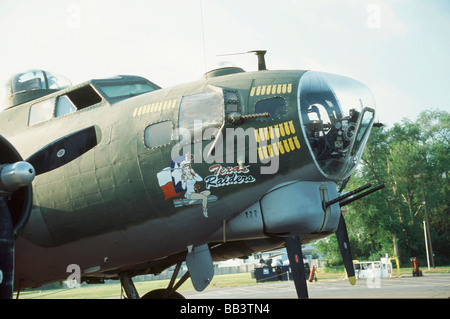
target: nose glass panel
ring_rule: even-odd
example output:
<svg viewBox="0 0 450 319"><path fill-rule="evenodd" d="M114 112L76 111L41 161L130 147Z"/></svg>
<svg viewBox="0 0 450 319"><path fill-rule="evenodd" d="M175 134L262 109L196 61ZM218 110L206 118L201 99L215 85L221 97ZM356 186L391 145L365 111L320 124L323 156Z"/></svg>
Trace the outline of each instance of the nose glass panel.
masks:
<svg viewBox="0 0 450 319"><path fill-rule="evenodd" d="M327 73L308 71L301 77L299 87L299 111L303 132L308 143L309 149L319 170L324 176L333 180L342 180L352 173L359 161L367 141L373 122L375 114L375 101L372 93L364 84L349 78Z"/></svg>

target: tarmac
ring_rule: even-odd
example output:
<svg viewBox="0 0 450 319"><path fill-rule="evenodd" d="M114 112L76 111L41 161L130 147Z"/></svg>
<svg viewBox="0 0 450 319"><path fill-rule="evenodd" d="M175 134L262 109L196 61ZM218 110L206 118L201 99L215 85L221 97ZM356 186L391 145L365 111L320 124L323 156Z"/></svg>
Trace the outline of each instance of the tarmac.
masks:
<svg viewBox="0 0 450 319"><path fill-rule="evenodd" d="M450 299L450 274L445 274L425 274L421 277L414 277L411 275L402 275L401 277L385 278L375 280L359 279L353 287L347 280L341 279L319 280L316 282L307 282L309 298L312 299ZM189 291L183 291L182 294L187 299L293 299L297 297L293 281L278 281L280 282L260 283L255 285L235 287L220 288L208 287L203 292Z"/></svg>

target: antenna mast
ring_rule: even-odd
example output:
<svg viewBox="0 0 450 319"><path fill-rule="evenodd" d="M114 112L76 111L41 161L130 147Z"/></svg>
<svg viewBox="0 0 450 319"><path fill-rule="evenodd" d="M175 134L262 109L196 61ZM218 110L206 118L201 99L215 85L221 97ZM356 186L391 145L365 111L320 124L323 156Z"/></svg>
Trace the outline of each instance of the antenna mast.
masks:
<svg viewBox="0 0 450 319"><path fill-rule="evenodd" d="M265 54L268 52L265 50L251 50L253 51L249 51L241 53L226 54L216 55L219 56L224 56L239 55L251 53L255 53L256 56L257 54L258 60L258 70L260 71L267 70L265 60Z"/></svg>
<svg viewBox="0 0 450 319"><path fill-rule="evenodd" d="M265 60L265 54L268 52L265 50L252 50L254 51L249 51L246 53L254 53L257 55L258 59L258 69L259 71L263 70L267 70Z"/></svg>

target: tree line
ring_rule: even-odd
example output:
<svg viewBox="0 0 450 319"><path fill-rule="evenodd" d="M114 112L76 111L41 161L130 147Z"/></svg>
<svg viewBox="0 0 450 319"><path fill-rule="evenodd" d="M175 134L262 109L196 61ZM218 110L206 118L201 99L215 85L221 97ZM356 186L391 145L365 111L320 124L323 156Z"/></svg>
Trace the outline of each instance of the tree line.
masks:
<svg viewBox="0 0 450 319"><path fill-rule="evenodd" d="M423 178L429 229L430 233L435 266L450 264L450 240L449 236L450 216L449 212L450 202L450 115L447 111L433 110L422 111L415 122L405 118L391 128L381 127L373 128L360 164L345 188L345 192L369 183L376 185L384 183L385 188L343 207L348 211L344 213L347 226L354 259L363 260L379 260L381 253L399 257L401 266L406 267L411 265L410 258L416 256L423 267L427 265L424 230L425 210L420 174ZM333 234L327 240L316 243L320 253L326 257L328 266L343 265L336 238Z"/></svg>

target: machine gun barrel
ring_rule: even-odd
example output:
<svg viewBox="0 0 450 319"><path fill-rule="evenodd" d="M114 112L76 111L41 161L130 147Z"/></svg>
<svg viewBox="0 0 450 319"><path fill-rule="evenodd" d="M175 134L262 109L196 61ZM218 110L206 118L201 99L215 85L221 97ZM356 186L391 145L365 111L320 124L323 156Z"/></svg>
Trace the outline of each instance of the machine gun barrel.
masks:
<svg viewBox="0 0 450 319"><path fill-rule="evenodd" d="M373 185L369 183L354 190L346 193L336 198L325 203L325 208L331 206L331 205L341 201L342 200L347 198L368 188L369 188Z"/></svg>
<svg viewBox="0 0 450 319"><path fill-rule="evenodd" d="M342 207L355 201L372 193L381 189L385 187L385 184L381 184L365 192L353 197L348 199L341 202L340 203L340 207Z"/></svg>

